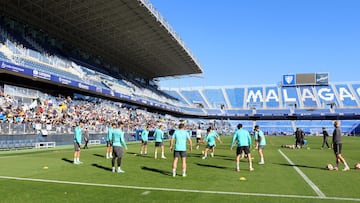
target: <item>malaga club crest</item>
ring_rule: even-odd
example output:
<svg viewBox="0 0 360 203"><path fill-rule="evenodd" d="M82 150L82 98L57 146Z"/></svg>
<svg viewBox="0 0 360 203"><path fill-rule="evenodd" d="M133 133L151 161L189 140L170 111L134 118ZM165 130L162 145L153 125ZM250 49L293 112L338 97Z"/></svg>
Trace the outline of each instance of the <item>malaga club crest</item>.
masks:
<svg viewBox="0 0 360 203"><path fill-rule="evenodd" d="M295 75L293 74L289 75L283 75L283 85L295 85Z"/></svg>

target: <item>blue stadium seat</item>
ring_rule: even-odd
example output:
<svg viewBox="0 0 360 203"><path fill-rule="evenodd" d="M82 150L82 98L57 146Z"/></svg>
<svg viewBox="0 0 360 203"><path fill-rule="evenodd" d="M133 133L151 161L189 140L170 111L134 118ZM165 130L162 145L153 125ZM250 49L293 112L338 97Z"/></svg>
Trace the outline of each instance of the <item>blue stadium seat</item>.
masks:
<svg viewBox="0 0 360 203"><path fill-rule="evenodd" d="M205 109L205 111L206 111L208 115L221 115L224 113L219 109Z"/></svg>
<svg viewBox="0 0 360 203"><path fill-rule="evenodd" d="M296 104L298 108L299 106L299 98L297 94L297 91L295 87L283 87L282 90L282 97L283 105L285 108L290 105L292 106Z"/></svg>
<svg viewBox="0 0 360 203"><path fill-rule="evenodd" d="M322 108L326 108L327 105L332 105L339 106L339 103L336 96L335 95L334 91L331 86L317 86L316 88L317 94L320 104L320 105Z"/></svg>
<svg viewBox="0 0 360 203"><path fill-rule="evenodd" d="M245 109L246 110L242 109L243 110L237 109L239 110L232 109L229 109L225 110L225 113L228 115L249 115L253 114L253 110Z"/></svg>
<svg viewBox="0 0 360 203"><path fill-rule="evenodd" d="M206 88L202 91L210 105L210 107L215 108L221 108L221 105L224 105L224 107L227 107L225 99L221 89L206 89Z"/></svg>
<svg viewBox="0 0 360 203"><path fill-rule="evenodd" d="M225 90L232 108L244 108L244 92L245 92L244 88L226 88Z"/></svg>
<svg viewBox="0 0 360 203"><path fill-rule="evenodd" d="M245 100L246 103L250 105L252 104L256 104L256 108L263 108L264 104L265 97L264 99L263 94L263 88L261 87L251 87L247 88L247 98Z"/></svg>
<svg viewBox="0 0 360 203"><path fill-rule="evenodd" d="M183 90L182 89L181 94L186 97L187 100L193 104L202 104L205 108L209 108L208 107L205 101L198 90Z"/></svg>
<svg viewBox="0 0 360 203"><path fill-rule="evenodd" d="M180 95L177 91L173 90L163 90L164 92L170 95L175 98L176 98L181 102L184 104L190 105L180 96Z"/></svg>
<svg viewBox="0 0 360 203"><path fill-rule="evenodd" d="M269 116L274 115L285 115L285 116L289 114L290 114L290 110L288 109L256 109L256 114L269 115Z"/></svg>
<svg viewBox="0 0 360 203"><path fill-rule="evenodd" d="M188 113L198 114L205 115L204 111L200 108L183 107L181 107L182 110Z"/></svg>
<svg viewBox="0 0 360 203"><path fill-rule="evenodd" d="M299 88L300 90L300 97L303 103L303 107L317 107L317 100L314 92L311 86L304 86Z"/></svg>
<svg viewBox="0 0 360 203"><path fill-rule="evenodd" d="M355 95L353 95L351 91L347 85L345 84L336 84L335 87L337 91L339 97L339 101L342 102L343 106L346 107L353 107L358 106Z"/></svg>
<svg viewBox="0 0 360 203"><path fill-rule="evenodd" d="M265 90L265 100L266 108L279 108L280 106L279 95L278 88L275 86L271 87L266 87Z"/></svg>
<svg viewBox="0 0 360 203"><path fill-rule="evenodd" d="M0 143L0 149L7 149L8 147L7 146L7 142L5 140L1 140Z"/></svg>

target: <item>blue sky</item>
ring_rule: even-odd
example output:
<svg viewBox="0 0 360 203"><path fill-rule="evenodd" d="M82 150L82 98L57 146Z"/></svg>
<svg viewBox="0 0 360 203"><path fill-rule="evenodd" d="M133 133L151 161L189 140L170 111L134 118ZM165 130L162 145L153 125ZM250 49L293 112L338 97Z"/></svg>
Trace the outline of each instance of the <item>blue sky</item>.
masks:
<svg viewBox="0 0 360 203"><path fill-rule="evenodd" d="M204 72L201 78L197 77L187 77L180 80L166 79L160 83L161 87L190 87L247 85L266 84L276 84L280 82L282 74L293 73L304 73L329 72L331 82L360 81L360 1L356 0L224 0L220 1L210 0L151 0L151 2L160 12L181 37L189 49L193 52L200 62Z"/></svg>

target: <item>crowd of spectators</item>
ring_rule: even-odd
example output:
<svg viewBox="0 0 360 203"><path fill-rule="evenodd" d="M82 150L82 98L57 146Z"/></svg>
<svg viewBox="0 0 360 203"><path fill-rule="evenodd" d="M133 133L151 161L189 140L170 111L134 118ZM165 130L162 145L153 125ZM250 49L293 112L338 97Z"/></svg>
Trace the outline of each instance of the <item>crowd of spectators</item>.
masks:
<svg viewBox="0 0 360 203"><path fill-rule="evenodd" d="M112 123L122 121L125 125L125 132L131 133L141 129L147 124L154 128L161 124L167 129L174 129L182 120L172 116L149 112L140 108L132 108L122 103L108 100L100 99L95 100L74 98L62 96L48 96L45 98L35 98L29 103L20 102L12 96L4 94L3 88L0 97L0 127L6 125L18 126L21 125L31 126L28 128L21 128L21 129L32 129L38 132L45 129L50 133L71 133L76 123L81 120L84 121L90 132L106 132L107 126ZM188 129L196 129L198 124L194 122L186 122ZM28 131L23 133L31 133L31 130Z"/></svg>

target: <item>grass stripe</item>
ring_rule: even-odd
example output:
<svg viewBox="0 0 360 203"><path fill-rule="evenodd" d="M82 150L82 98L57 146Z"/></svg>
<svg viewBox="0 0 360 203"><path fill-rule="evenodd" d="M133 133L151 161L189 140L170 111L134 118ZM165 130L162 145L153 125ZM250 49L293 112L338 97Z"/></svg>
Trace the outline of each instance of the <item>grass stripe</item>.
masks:
<svg viewBox="0 0 360 203"><path fill-rule="evenodd" d="M0 176L0 179L18 180L23 181L43 182L48 183L66 184L87 186L108 187L130 189L146 190L159 191L183 192L198 193L210 194L233 195L248 196L271 197L293 198L306 199L313 199L330 200L351 201L355 201L360 202L360 198L350 198L336 197L314 196L291 195L275 194L253 193L232 192L218 191L195 190L182 189L162 188L152 187L130 186L123 185L103 184L92 183L80 182L73 182L69 181L51 180L42 179L26 178L16 177L4 176Z"/></svg>
<svg viewBox="0 0 360 203"><path fill-rule="evenodd" d="M297 172L305 181L315 192L318 196L322 198L326 197L324 193L307 177L291 160L279 149L280 150L278 150L283 157L287 160L289 164L293 166L293 167Z"/></svg>

